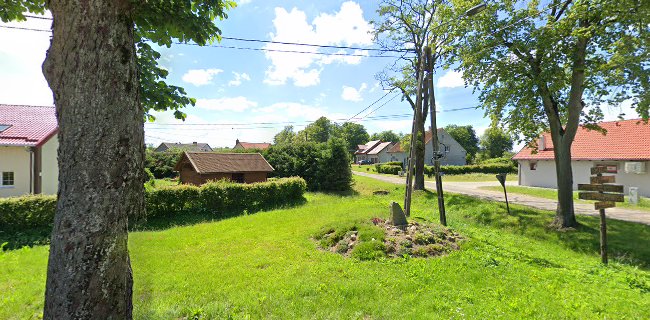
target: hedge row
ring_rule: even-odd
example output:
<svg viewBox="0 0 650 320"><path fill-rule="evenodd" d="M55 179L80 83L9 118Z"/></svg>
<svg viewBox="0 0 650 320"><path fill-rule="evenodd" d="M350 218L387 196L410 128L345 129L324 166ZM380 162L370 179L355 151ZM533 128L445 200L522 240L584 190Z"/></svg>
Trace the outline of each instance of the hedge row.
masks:
<svg viewBox="0 0 650 320"><path fill-rule="evenodd" d="M222 181L208 183L199 187L187 185L160 188L147 192L146 196L147 212L147 217L162 217L166 215L175 215L187 212L205 213L216 216L236 215L245 211L250 213L266 209L276 208L284 205L297 203L304 200L303 196L306 189L305 179L293 177L294 178L283 178L261 183L249 184L240 184Z"/></svg>
<svg viewBox="0 0 650 320"><path fill-rule="evenodd" d="M285 205L298 203L304 200L303 196L307 186L303 179L294 177L253 184L241 184L222 181L205 184L199 187L186 185L149 190L145 192L147 214L147 218L172 216L188 212L207 213L218 217L238 215L245 211L250 213L266 209L276 208ZM0 229L26 229L36 227L52 225L56 204L56 196L32 195L28 196L0 199Z"/></svg>
<svg viewBox="0 0 650 320"><path fill-rule="evenodd" d="M476 165L454 166L441 166L440 171L448 175L475 173L495 174L502 173L517 173L517 167L513 166L509 164L480 164ZM425 174L430 175L434 174L434 166L425 166Z"/></svg>
<svg viewBox="0 0 650 320"><path fill-rule="evenodd" d="M382 164L380 165L376 165L377 172L379 173L388 174L392 174L396 175L402 170L402 166L400 165L394 165Z"/></svg>

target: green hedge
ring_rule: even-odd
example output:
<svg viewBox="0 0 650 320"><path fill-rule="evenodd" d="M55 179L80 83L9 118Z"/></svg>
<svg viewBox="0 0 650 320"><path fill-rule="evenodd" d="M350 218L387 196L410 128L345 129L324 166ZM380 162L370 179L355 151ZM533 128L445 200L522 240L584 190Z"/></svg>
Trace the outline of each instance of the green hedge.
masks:
<svg viewBox="0 0 650 320"><path fill-rule="evenodd" d="M453 166L441 166L441 172L448 175L475 173L497 174L500 173L517 173L517 168L509 164L479 164L477 165ZM430 175L434 175L434 170L433 166L425 166L425 174Z"/></svg>
<svg viewBox="0 0 650 320"><path fill-rule="evenodd" d="M11 229L24 229L42 226L52 225L56 204L56 196L52 195L28 195L28 196L4 198L0 200L0 229L8 230Z"/></svg>
<svg viewBox="0 0 650 320"><path fill-rule="evenodd" d="M389 174L393 174L397 175L402 169L401 165L395 165L379 164L381 165L376 165L377 172L380 173Z"/></svg>
<svg viewBox="0 0 650 320"><path fill-rule="evenodd" d="M298 203L304 200L306 185L304 179L295 177L278 179L266 182L250 184L241 184L223 181L213 182L199 186L182 185L149 190L145 192L147 213L146 218L168 217L185 213L205 213L220 217L238 215L245 211L249 213ZM56 196L31 195L27 196L0 199L0 229L8 230L13 229L24 229L52 225L56 204Z"/></svg>

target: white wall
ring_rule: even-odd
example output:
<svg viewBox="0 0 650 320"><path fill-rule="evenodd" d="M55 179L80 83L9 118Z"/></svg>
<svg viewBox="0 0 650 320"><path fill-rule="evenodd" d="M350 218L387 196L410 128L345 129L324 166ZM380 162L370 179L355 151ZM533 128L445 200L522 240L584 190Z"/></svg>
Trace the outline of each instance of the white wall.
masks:
<svg viewBox="0 0 650 320"><path fill-rule="evenodd" d="M439 150L445 152L445 145L449 147L449 152L445 154L444 158L440 159L441 165L466 165L466 152L462 146L445 131L441 130L438 137L440 142L439 146ZM430 140L425 147L425 165L433 165L433 160L432 162L433 154L432 144Z"/></svg>
<svg viewBox="0 0 650 320"><path fill-rule="evenodd" d="M0 146L0 174L5 171L14 172L14 186L0 186L0 197L7 197L24 195L30 193L30 152L24 147L12 147Z"/></svg>
<svg viewBox="0 0 650 320"><path fill-rule="evenodd" d="M606 165L618 165L618 174L615 174L616 180L616 184L624 185L626 195L629 191L629 187L639 187L639 196L650 197L650 173L640 174L629 174L624 172L625 161L573 161L572 166L574 186L574 190L577 190L577 184L586 184L590 183L590 168L597 164ZM519 171L520 185L550 188L557 188L557 184L555 168L555 163L551 160L538 160L536 170L530 170L530 160L520 160L520 170ZM650 167L650 162L646 162L646 172Z"/></svg>
<svg viewBox="0 0 650 320"><path fill-rule="evenodd" d="M58 163L57 159L58 139L57 135L55 135L42 146L42 171L41 175L42 181L42 194L51 194L56 195L58 188Z"/></svg>

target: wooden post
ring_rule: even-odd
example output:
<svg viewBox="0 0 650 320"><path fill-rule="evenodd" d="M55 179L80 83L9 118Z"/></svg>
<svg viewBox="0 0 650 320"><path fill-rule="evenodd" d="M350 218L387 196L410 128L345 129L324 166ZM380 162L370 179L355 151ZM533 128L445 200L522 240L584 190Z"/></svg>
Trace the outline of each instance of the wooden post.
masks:
<svg viewBox="0 0 650 320"><path fill-rule="evenodd" d="M428 75L427 81L429 93L429 101L430 119L432 135L432 148L434 160L434 169L436 189L439 210L440 222L443 226L447 225L442 182L440 171L439 146L439 142L437 134L436 108L433 81L433 72L434 64L431 47L425 47L426 64Z"/></svg>
<svg viewBox="0 0 650 320"><path fill-rule="evenodd" d="M600 246L601 260L603 264L608 264L607 245L607 231L606 222L605 209L601 209L599 210L600 222Z"/></svg>
<svg viewBox="0 0 650 320"><path fill-rule="evenodd" d="M421 116L422 96L423 90L426 90L423 79L424 71L424 59L420 58L419 70L417 70L417 82L416 99L413 124L411 135L410 158L409 156L407 181L405 199L405 214L408 218L410 215L412 192L412 187L413 173L415 161L414 162L418 131L417 124Z"/></svg>

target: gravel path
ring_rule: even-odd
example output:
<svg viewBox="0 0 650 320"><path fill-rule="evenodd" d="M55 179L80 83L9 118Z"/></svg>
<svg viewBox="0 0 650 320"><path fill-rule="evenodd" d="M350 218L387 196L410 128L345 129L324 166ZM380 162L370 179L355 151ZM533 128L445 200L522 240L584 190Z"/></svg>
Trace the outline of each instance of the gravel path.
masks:
<svg viewBox="0 0 650 320"><path fill-rule="evenodd" d="M504 202L505 198L502 192L480 189L480 187L487 186L501 186L497 181L491 182L445 182L443 177L444 192L463 194L476 197L483 199ZM518 204L540 209L552 211L556 211L557 201L548 199L519 194L509 193L508 198L510 203ZM605 211L608 218L650 225L650 212L638 211L629 209L617 208L610 208ZM405 178L394 176L373 174L353 171L353 174L372 178L390 183L401 184L405 184ZM593 204L574 203L576 214L594 216L598 217L598 211L593 209ZM435 182L431 181L425 181L426 189L435 190ZM506 185L517 185L517 182L507 182Z"/></svg>

